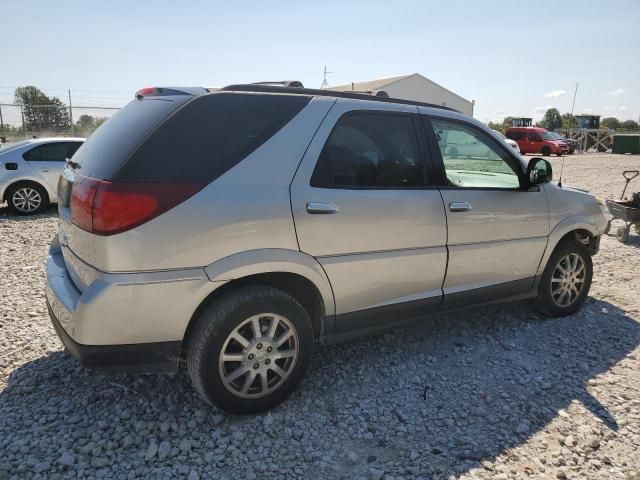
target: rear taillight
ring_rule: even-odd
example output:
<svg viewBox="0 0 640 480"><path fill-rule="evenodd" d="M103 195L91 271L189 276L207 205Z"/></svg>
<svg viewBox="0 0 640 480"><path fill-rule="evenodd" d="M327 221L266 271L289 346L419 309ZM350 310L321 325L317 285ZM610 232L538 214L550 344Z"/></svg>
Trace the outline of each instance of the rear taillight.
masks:
<svg viewBox="0 0 640 480"><path fill-rule="evenodd" d="M142 224L158 216L184 201L203 188L204 184L182 183L112 182L84 177L76 176L72 191L70 207L73 224L84 230L100 235L112 235L126 231Z"/></svg>

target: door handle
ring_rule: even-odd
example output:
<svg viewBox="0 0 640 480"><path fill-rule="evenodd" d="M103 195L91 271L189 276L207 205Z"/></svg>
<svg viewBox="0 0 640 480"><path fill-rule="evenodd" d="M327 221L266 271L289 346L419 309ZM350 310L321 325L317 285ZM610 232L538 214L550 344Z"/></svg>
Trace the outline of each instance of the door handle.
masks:
<svg viewBox="0 0 640 480"><path fill-rule="evenodd" d="M335 204L331 203L315 202L308 202L306 205L306 209L308 213L313 214L331 214L338 213L338 208Z"/></svg>
<svg viewBox="0 0 640 480"><path fill-rule="evenodd" d="M40 171L44 172L48 172L49 171L48 168L41 168Z"/></svg>
<svg viewBox="0 0 640 480"><path fill-rule="evenodd" d="M451 202L449 205L449 210L452 212L461 212L468 211L472 210L472 209L471 205L467 202Z"/></svg>

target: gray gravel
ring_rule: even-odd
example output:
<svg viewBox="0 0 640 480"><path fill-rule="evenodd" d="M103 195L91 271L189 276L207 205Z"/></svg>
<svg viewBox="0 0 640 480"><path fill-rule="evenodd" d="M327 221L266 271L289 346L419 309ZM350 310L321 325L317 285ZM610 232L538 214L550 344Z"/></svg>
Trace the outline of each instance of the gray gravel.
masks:
<svg viewBox="0 0 640 480"><path fill-rule="evenodd" d="M43 261L56 227L55 210L27 220L10 216L0 207L0 478L186 478L193 479L320 478L379 479L447 478L640 478L640 274L640 238L633 233L631 243L623 246L612 237L603 238L601 253L595 257L595 276L590 299L577 315L553 321L541 317L527 304L496 306L440 315L408 328L318 349L306 380L290 400L268 414L251 417L230 417L203 404L184 376L107 374L83 369L63 351L47 317L43 291ZM598 195L620 194L622 169L640 168L639 157L581 154L565 161L564 183L587 188Z"/></svg>

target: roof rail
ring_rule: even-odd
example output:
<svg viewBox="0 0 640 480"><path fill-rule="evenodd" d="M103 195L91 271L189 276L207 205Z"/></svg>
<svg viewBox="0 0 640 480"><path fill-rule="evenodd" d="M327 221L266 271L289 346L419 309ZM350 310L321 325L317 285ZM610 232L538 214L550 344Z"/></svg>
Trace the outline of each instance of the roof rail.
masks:
<svg viewBox="0 0 640 480"><path fill-rule="evenodd" d="M304 88L302 82L295 80L287 80L283 81L269 81L257 82L251 83L254 85L277 86L285 87Z"/></svg>
<svg viewBox="0 0 640 480"><path fill-rule="evenodd" d="M360 100L378 101L387 103L391 103L420 106L457 112L457 110L448 107L422 102L393 98L382 95L377 95L373 99L371 94L352 92L345 92L297 87L289 87L270 84L258 83L260 84L236 84L223 87L219 91L259 92L270 93L279 93L344 98Z"/></svg>

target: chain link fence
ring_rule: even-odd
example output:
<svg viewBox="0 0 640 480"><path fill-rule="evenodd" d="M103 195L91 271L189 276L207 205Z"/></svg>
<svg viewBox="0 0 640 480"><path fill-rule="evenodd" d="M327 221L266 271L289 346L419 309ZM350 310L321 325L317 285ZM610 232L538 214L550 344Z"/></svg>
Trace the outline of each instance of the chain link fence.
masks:
<svg viewBox="0 0 640 480"><path fill-rule="evenodd" d="M28 138L54 136L65 136L88 137L103 123L118 111L119 107L61 105L26 105L6 103L0 103L0 143L4 143Z"/></svg>

